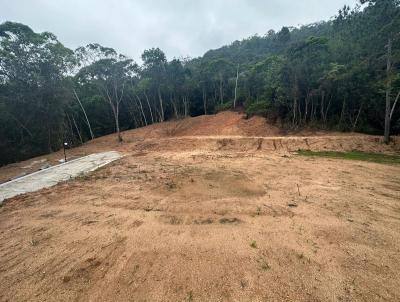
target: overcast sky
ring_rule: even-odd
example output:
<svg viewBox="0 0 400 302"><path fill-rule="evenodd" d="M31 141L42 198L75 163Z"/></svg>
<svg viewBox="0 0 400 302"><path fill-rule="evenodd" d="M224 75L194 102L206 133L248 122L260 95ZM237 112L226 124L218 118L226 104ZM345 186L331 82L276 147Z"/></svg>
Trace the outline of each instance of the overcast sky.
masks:
<svg viewBox="0 0 400 302"><path fill-rule="evenodd" d="M278 30L283 26L296 26L330 18L345 4L354 5L357 0L208 0L74 0L0 0L0 22L7 20L21 22L28 25L36 31L49 31L55 34L64 45L73 48L95 42L112 48L137 60L145 48L159 47L167 54L168 58L186 56L195 57L203 54L210 49L214 49L257 33L263 35L270 29Z"/></svg>

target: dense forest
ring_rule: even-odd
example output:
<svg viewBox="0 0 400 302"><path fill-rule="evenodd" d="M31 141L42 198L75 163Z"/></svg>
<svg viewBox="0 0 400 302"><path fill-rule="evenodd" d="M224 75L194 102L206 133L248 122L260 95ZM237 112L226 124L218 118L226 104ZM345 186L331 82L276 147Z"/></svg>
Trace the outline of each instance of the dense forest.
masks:
<svg viewBox="0 0 400 302"><path fill-rule="evenodd" d="M144 50L140 64L108 47L93 43L74 50L66 48L51 32L36 33L26 25L10 22L0 23L0 165L61 149L64 141L77 145L99 136L116 132L118 140L123 141L120 131L140 127L167 120L212 113L238 108L248 115L262 115L282 127L293 130L310 127L381 134L390 130L392 134L400 134L400 105L396 106L400 93L400 0L362 0L355 8L345 6L330 20L294 28L283 27L278 33L270 29L264 36L256 35L216 50L210 50L203 57L191 59L174 59L168 61L163 51L158 48Z"/></svg>

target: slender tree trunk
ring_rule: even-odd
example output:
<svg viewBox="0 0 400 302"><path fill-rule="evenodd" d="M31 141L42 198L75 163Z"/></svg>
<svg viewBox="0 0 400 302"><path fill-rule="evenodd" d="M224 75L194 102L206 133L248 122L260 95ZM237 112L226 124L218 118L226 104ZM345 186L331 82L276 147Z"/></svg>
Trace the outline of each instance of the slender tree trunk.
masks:
<svg viewBox="0 0 400 302"><path fill-rule="evenodd" d="M175 118L176 119L178 119L179 114L178 113L177 104L176 99L171 97L171 103L173 107Z"/></svg>
<svg viewBox="0 0 400 302"><path fill-rule="evenodd" d="M184 110L184 117L186 118L188 116L189 110L189 101L188 97L184 96L183 98Z"/></svg>
<svg viewBox="0 0 400 302"><path fill-rule="evenodd" d="M219 87L220 93L220 102L222 106L223 103L223 83L222 74L220 74L220 83Z"/></svg>
<svg viewBox="0 0 400 302"><path fill-rule="evenodd" d="M161 94L160 87L158 87L158 92L160 107L160 121L163 122L164 120L164 113L163 102Z"/></svg>
<svg viewBox="0 0 400 302"><path fill-rule="evenodd" d="M298 111L299 115L297 116L299 116L298 121L299 119L299 124L301 124L302 118L301 103L301 98L298 102Z"/></svg>
<svg viewBox="0 0 400 302"><path fill-rule="evenodd" d="M339 126L341 126L343 122L345 109L346 105L346 97L344 97L342 105L342 108L339 122Z"/></svg>
<svg viewBox="0 0 400 302"><path fill-rule="evenodd" d="M94 135L88 118L85 110L75 90L75 88L73 91L76 99L80 106L84 114L86 121L87 124L90 132L91 137L92 141L94 139Z"/></svg>
<svg viewBox="0 0 400 302"><path fill-rule="evenodd" d="M325 111L324 112L324 126L326 126L328 117L328 113L331 106L331 102L333 97L333 94L331 94L331 96L329 100L328 104Z"/></svg>
<svg viewBox="0 0 400 302"><path fill-rule="evenodd" d="M354 132L356 128L359 118L363 105L364 104L361 104L355 119L354 123L352 123L352 132Z"/></svg>
<svg viewBox="0 0 400 302"><path fill-rule="evenodd" d="M137 101L138 99L139 107L141 112L146 126L148 125L147 121L143 108L142 103L139 97L136 95Z"/></svg>
<svg viewBox="0 0 400 302"><path fill-rule="evenodd" d="M110 100L110 103L112 110L115 122L115 125L117 134L118 142L122 142L123 140L120 132L119 119L119 108L118 104L116 107Z"/></svg>
<svg viewBox="0 0 400 302"><path fill-rule="evenodd" d="M127 108L129 112L129 113L132 118L134 122L134 128L137 128L138 125L136 117L136 111L133 105L133 102L131 102Z"/></svg>
<svg viewBox="0 0 400 302"><path fill-rule="evenodd" d="M71 117L77 132L80 140L81 144L83 144L83 140L79 129L72 113Z"/></svg>
<svg viewBox="0 0 400 302"><path fill-rule="evenodd" d="M75 137L71 121L71 119L70 119L68 114L66 112L67 121L68 119L68 124L70 132L71 139ZM64 120L64 130L66 126L67 127L65 124L66 124Z"/></svg>
<svg viewBox="0 0 400 302"><path fill-rule="evenodd" d="M237 67L236 79L235 83L234 98L233 108L235 109L236 108L237 96L238 81L239 75L239 64Z"/></svg>
<svg viewBox="0 0 400 302"><path fill-rule="evenodd" d="M30 137L34 137L33 136L30 130L19 120L12 114L8 112L5 112L10 115L12 119L16 121L21 127L21 128L27 132Z"/></svg>
<svg viewBox="0 0 400 302"><path fill-rule="evenodd" d="M151 106L150 105L149 99L145 91L144 92L144 93L146 100L150 113L152 123L154 123L154 119Z"/></svg>
<svg viewBox="0 0 400 302"><path fill-rule="evenodd" d="M304 120L304 124L308 123L307 122L308 114L308 110L310 98L310 92L308 92L305 100L305 109Z"/></svg>
<svg viewBox="0 0 400 302"><path fill-rule="evenodd" d="M135 128L139 128L140 126L135 114L133 112L132 115L135 125Z"/></svg>
<svg viewBox="0 0 400 302"><path fill-rule="evenodd" d="M320 112L321 118L324 124L325 124L324 116L325 98L325 93L323 90L321 93L321 105Z"/></svg>
<svg viewBox="0 0 400 302"><path fill-rule="evenodd" d="M311 107L310 118L310 122L313 123L314 117L314 99L312 95L311 97Z"/></svg>
<svg viewBox="0 0 400 302"><path fill-rule="evenodd" d="M115 119L115 123L118 141L118 142L122 142L123 140L122 136L121 135L119 123L119 106L124 94L124 86L125 84L123 83L120 96L119 94L118 96L118 88L117 90L118 85L116 82L114 85L114 93L115 101L113 101L112 97L111 97L109 92L106 88L105 91L107 95L108 101L112 109L113 114Z"/></svg>
<svg viewBox="0 0 400 302"><path fill-rule="evenodd" d="M142 116L141 111L138 105L135 103L137 109L139 113L139 115L140 127L144 127L145 126L145 122L143 118L143 114Z"/></svg>
<svg viewBox="0 0 400 302"><path fill-rule="evenodd" d="M161 114L157 107L156 106L154 107L155 113L155 117L157 120L157 122L161 122Z"/></svg>
<svg viewBox="0 0 400 302"><path fill-rule="evenodd" d="M203 89L203 103L204 111L204 115L207 115L207 98L206 93L204 87Z"/></svg>
<svg viewBox="0 0 400 302"><path fill-rule="evenodd" d="M117 106L116 122L116 125L118 137L118 141L121 142L123 141L120 130L119 121L119 106Z"/></svg>
<svg viewBox="0 0 400 302"><path fill-rule="evenodd" d="M397 95L394 103L390 113L390 120L392 120L393 114L398 101L400 96L400 91Z"/></svg>
<svg viewBox="0 0 400 302"><path fill-rule="evenodd" d="M119 121L119 109L117 105L115 120L116 124L117 135L118 137L118 141L121 142L123 141L120 130Z"/></svg>
<svg viewBox="0 0 400 302"><path fill-rule="evenodd" d="M295 81L294 85L295 85L293 93L293 107L292 109L293 113L292 120L292 124L294 127L297 121L297 109L298 105L297 92L298 87L297 84L297 76L295 76Z"/></svg>
<svg viewBox="0 0 400 302"><path fill-rule="evenodd" d="M384 135L384 142L385 144L389 144L390 140L390 118L391 102L390 98L391 94L391 85L390 81L391 81L390 77L391 71L391 58L392 42L390 38L388 41L387 50L388 48L387 55L387 77L386 98L385 118Z"/></svg>

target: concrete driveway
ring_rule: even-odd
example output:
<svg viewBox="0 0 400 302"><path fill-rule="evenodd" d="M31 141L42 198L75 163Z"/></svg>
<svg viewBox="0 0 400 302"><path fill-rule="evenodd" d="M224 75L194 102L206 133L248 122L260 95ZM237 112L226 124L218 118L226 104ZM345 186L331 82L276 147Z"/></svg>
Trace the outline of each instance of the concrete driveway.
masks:
<svg viewBox="0 0 400 302"><path fill-rule="evenodd" d="M83 173L87 173L95 170L122 157L122 155L115 151L93 154L80 158L55 166L50 167L44 170L36 172L14 180L1 184L0 185L0 204L6 199L25 193L37 191L41 189L53 186L60 182L68 180L77 176Z"/></svg>

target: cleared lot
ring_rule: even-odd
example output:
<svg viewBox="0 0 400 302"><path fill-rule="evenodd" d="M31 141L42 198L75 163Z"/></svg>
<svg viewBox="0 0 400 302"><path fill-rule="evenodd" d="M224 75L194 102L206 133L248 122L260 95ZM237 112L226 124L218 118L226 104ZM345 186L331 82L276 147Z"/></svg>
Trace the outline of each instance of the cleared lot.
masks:
<svg viewBox="0 0 400 302"><path fill-rule="evenodd" d="M376 137L353 136L277 137L182 137L160 138L155 135L162 127L156 126L124 134L125 142L120 146L113 137L104 137L71 151L76 155L113 149L123 153L124 157L88 175L36 192L15 197L5 202L0 210L0 301L400 301L400 166L362 161L301 156L289 151L307 148L314 150L351 150L357 147L367 151L397 152L394 147L382 145ZM0 169L10 175L19 169L14 166ZM59 154L49 155L49 161L60 158Z"/></svg>

